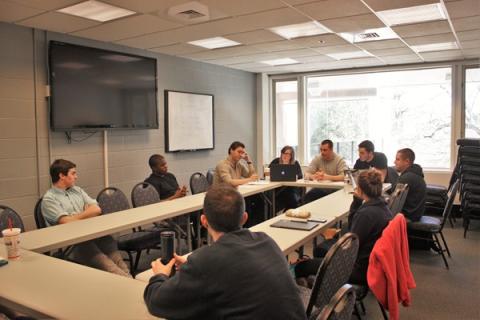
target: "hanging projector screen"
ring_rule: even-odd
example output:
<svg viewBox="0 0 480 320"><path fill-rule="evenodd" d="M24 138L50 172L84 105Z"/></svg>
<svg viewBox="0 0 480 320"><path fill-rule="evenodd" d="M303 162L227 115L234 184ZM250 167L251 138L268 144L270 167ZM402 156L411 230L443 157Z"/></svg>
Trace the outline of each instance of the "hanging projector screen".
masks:
<svg viewBox="0 0 480 320"><path fill-rule="evenodd" d="M167 152L192 151L214 149L214 96L209 94L202 94L165 90L165 143Z"/></svg>

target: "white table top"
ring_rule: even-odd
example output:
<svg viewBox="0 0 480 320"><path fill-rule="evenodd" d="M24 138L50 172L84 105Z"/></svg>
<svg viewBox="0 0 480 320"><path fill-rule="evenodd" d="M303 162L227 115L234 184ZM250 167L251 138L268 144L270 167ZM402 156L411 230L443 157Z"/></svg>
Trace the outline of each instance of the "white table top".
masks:
<svg viewBox="0 0 480 320"><path fill-rule="evenodd" d="M146 283L65 261L29 251L21 250L21 258L15 261L9 260L9 264L0 268L0 281L1 287L0 304L10 307L30 315L40 318L79 319L151 319L156 318L149 314L143 299L143 293ZM0 247L0 256L6 256L5 248L2 243Z"/></svg>

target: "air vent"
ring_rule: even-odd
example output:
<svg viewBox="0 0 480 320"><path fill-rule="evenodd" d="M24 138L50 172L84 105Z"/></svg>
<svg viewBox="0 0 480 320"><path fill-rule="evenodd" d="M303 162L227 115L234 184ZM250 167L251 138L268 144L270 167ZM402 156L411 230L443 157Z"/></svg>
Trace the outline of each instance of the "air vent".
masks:
<svg viewBox="0 0 480 320"><path fill-rule="evenodd" d="M209 10L207 6L201 3L194 1L190 2L179 5L172 7L168 10L168 15L178 20L189 23L194 23L201 22L209 20Z"/></svg>
<svg viewBox="0 0 480 320"><path fill-rule="evenodd" d="M370 32L372 33L364 33L356 35L359 38L363 40L371 39L371 40L375 39L380 38L380 36L379 34L375 32Z"/></svg>

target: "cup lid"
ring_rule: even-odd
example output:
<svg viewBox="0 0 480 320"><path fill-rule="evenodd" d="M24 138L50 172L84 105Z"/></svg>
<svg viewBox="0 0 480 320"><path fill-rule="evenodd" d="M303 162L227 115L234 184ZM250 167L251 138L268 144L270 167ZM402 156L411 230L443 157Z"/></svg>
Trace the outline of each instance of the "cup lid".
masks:
<svg viewBox="0 0 480 320"><path fill-rule="evenodd" d="M2 231L3 236L13 236L17 235L21 233L21 229L19 228L11 228L13 229L8 228L3 230Z"/></svg>

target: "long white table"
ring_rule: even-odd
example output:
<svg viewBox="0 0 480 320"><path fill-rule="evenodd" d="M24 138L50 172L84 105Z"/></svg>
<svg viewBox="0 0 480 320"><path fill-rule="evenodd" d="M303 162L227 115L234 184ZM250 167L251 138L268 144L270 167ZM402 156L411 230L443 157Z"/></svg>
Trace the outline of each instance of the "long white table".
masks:
<svg viewBox="0 0 480 320"><path fill-rule="evenodd" d="M133 209L63 225L27 232L21 235L21 242L22 250L20 259L0 268L0 303L34 316L73 319L101 318L114 319L146 319L153 318L148 312L143 301L144 282L126 278L33 252L45 252L145 224L202 209L204 194L199 194L171 201ZM304 206L308 210L312 212L312 218L327 218L327 222L308 232L295 230L273 228L269 225L282 216L266 221L252 228L252 231L264 231L276 241L286 255L313 238L326 226L334 222L347 212L352 195L342 190ZM239 189L243 196L247 196L281 187L284 183L267 183L267 184L243 186ZM0 255L6 256L3 244L0 250ZM302 186L306 183L300 182L295 186Z"/></svg>

